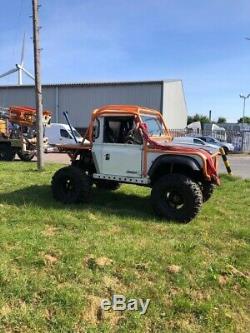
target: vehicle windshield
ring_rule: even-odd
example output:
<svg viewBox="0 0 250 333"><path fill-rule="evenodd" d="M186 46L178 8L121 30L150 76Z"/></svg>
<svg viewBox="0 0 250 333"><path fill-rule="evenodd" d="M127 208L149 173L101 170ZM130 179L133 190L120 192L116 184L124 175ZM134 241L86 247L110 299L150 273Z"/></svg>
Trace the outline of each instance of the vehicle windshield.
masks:
<svg viewBox="0 0 250 333"><path fill-rule="evenodd" d="M220 144L220 141L212 137L201 137L201 140L203 140L208 143L213 144Z"/></svg>
<svg viewBox="0 0 250 333"><path fill-rule="evenodd" d="M218 142L218 140L216 140L216 139L212 137L209 137L206 139L210 142Z"/></svg>
<svg viewBox="0 0 250 333"><path fill-rule="evenodd" d="M222 144L220 143L224 141L223 140L219 140L215 138L213 138L213 142L218 144Z"/></svg>
<svg viewBox="0 0 250 333"><path fill-rule="evenodd" d="M199 139L194 139L194 141L193 139L194 143L198 144L205 145L205 142L203 140Z"/></svg>
<svg viewBox="0 0 250 333"><path fill-rule="evenodd" d="M164 127L162 123L158 117L149 115L142 115L141 118L142 120L147 126L148 131L151 136L159 136L164 135L165 131L164 132Z"/></svg>
<svg viewBox="0 0 250 333"><path fill-rule="evenodd" d="M77 130L73 129L73 132L76 138L81 138L81 136L79 132ZM71 131L70 132L71 134Z"/></svg>

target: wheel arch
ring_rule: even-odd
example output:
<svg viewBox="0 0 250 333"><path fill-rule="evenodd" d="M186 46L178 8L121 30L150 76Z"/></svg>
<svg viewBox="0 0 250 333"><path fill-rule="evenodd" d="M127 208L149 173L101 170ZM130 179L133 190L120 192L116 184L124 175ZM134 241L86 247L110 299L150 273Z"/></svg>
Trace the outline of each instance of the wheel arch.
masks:
<svg viewBox="0 0 250 333"><path fill-rule="evenodd" d="M203 166L194 158L190 156L170 155L164 155L158 157L154 162L150 168L148 174L150 178L152 183L153 183L157 180L162 176L166 174L173 173L178 173L197 179L201 178Z"/></svg>

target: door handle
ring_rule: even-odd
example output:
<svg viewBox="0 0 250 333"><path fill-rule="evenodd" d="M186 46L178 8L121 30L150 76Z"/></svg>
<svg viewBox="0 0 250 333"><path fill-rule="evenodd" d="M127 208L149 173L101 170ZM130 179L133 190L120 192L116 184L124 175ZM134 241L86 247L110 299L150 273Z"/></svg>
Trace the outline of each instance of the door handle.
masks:
<svg viewBox="0 0 250 333"><path fill-rule="evenodd" d="M105 154L105 160L110 160L110 154Z"/></svg>

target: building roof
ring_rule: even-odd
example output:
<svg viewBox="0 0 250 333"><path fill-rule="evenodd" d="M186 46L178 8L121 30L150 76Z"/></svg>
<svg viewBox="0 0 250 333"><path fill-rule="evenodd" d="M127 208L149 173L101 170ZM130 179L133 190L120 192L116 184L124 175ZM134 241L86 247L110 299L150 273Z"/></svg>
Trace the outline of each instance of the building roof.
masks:
<svg viewBox="0 0 250 333"><path fill-rule="evenodd" d="M156 80L136 81L127 81L107 82L83 82L55 83L46 83L41 86L46 87L66 87L85 86L107 86L134 85L139 85L143 84L143 85L147 84L151 85L157 84L155 85L160 84L171 82L182 81L179 79L165 79L161 80ZM12 85L0 85L0 89L3 88L29 88L35 86L31 84L16 85L14 84Z"/></svg>

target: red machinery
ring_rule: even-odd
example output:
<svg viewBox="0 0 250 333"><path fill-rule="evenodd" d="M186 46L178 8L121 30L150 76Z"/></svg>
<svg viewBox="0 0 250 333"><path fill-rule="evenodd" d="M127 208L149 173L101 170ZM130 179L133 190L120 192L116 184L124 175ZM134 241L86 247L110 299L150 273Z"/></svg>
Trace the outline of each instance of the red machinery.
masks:
<svg viewBox="0 0 250 333"><path fill-rule="evenodd" d="M16 153L22 160L29 161L35 156L36 152L36 109L28 106L11 106L8 108L0 108L0 160L6 160L10 161L14 159ZM43 121L44 127L50 123L52 114L49 110L43 110Z"/></svg>

